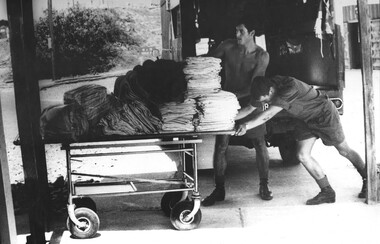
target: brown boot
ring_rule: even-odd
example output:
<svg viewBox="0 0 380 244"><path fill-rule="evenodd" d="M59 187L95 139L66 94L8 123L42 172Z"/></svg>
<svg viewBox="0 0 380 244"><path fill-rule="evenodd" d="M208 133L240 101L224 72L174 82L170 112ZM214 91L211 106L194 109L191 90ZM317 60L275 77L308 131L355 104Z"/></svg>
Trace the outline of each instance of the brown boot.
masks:
<svg viewBox="0 0 380 244"><path fill-rule="evenodd" d="M332 186L327 186L323 188L322 188L320 193L318 195L311 199L307 200L306 205L317 205L325 203L334 203L336 199L336 195L334 190L330 187Z"/></svg>

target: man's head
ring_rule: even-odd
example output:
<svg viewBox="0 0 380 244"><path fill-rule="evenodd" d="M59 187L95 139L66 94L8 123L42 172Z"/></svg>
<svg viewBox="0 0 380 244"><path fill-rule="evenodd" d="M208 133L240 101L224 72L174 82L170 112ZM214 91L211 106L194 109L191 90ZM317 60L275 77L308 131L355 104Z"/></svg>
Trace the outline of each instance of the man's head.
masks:
<svg viewBox="0 0 380 244"><path fill-rule="evenodd" d="M251 90L250 90L252 98L256 101L270 103L275 93L275 85L270 79L263 76L258 76L253 79L251 86Z"/></svg>
<svg viewBox="0 0 380 244"><path fill-rule="evenodd" d="M244 17L238 21L236 27L236 36L238 43L239 44L243 45L248 43L249 42L254 40L255 32L255 27L253 21L246 17Z"/></svg>

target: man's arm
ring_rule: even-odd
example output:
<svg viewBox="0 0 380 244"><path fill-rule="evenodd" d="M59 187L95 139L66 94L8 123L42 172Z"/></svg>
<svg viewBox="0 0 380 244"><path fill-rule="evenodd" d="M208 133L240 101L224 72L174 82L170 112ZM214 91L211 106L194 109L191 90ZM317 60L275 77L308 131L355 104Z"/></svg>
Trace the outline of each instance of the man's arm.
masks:
<svg viewBox="0 0 380 244"><path fill-rule="evenodd" d="M239 120L247 116L253 112L255 109L256 111L256 107L253 106L249 104L247 106L240 109L239 110L237 116L236 115L235 120Z"/></svg>
<svg viewBox="0 0 380 244"><path fill-rule="evenodd" d="M231 48L233 40L229 39L222 41L214 50L207 52L209 53L205 56L208 56L223 59L226 51Z"/></svg>
<svg viewBox="0 0 380 244"><path fill-rule="evenodd" d="M251 83L255 77L260 76L265 76L266 70L268 66L269 62L269 56L268 52L264 51L259 55L258 60L258 65L254 68L251 80Z"/></svg>
<svg viewBox="0 0 380 244"><path fill-rule="evenodd" d="M262 124L263 124L269 120L273 117L283 109L282 107L274 106L270 106L269 108L256 116L256 117L249 121L244 123L237 126L236 130L235 135L240 136L244 135L245 134L247 130L254 128Z"/></svg>

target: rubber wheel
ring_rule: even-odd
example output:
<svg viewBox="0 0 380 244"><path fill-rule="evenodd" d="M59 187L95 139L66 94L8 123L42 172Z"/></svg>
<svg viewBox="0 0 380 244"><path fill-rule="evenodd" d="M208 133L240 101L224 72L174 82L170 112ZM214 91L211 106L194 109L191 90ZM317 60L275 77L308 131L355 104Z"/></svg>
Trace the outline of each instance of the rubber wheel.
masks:
<svg viewBox="0 0 380 244"><path fill-rule="evenodd" d="M161 208L165 215L169 217L174 206L181 200L183 192L168 192L164 194L161 200Z"/></svg>
<svg viewBox="0 0 380 244"><path fill-rule="evenodd" d="M73 237L81 239L93 238L99 229L100 221L98 215L92 210L88 208L78 208L76 209L75 209L74 213L76 217L80 222L83 222L87 225L83 228L80 228L72 222L70 218L68 216L67 221L67 225L69 226L69 230Z"/></svg>
<svg viewBox="0 0 380 244"><path fill-rule="evenodd" d="M82 197L80 198L74 198L73 201L74 205L75 203L76 208L81 208L83 207L88 208L94 211L95 212L97 212L97 208L95 202L89 197Z"/></svg>
<svg viewBox="0 0 380 244"><path fill-rule="evenodd" d="M185 217L189 214L190 214L193 209L194 205L194 202L190 201L181 201L176 204L173 208L170 215L170 219L173 226L178 230L191 230L197 228L201 221L202 216L200 208L198 211L194 216L194 217L187 221L186 222Z"/></svg>
<svg viewBox="0 0 380 244"><path fill-rule="evenodd" d="M297 165L301 162L297 159L296 152L297 146L295 140L287 140L285 141L279 145L279 151L284 164L285 165L289 166L293 165Z"/></svg>

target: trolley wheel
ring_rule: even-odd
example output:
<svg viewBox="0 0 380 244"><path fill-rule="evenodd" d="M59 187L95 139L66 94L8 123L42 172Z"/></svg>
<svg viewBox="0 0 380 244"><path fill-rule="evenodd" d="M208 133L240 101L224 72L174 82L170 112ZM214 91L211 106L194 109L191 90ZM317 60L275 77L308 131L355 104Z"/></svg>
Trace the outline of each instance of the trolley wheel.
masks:
<svg viewBox="0 0 380 244"><path fill-rule="evenodd" d="M76 207L74 208L81 208L83 207L88 208L94 211L94 212L98 212L97 211L96 203L89 197L82 197L78 198L74 198L73 200L73 204L74 203Z"/></svg>
<svg viewBox="0 0 380 244"><path fill-rule="evenodd" d="M98 215L92 210L88 208L79 208L75 209L74 213L77 219L81 222L86 224L84 228L79 227L72 222L69 216L67 219L67 223L68 229L75 238L83 239L90 238L94 237L97 232L99 228L100 222Z"/></svg>
<svg viewBox="0 0 380 244"><path fill-rule="evenodd" d="M194 201L182 201L177 203L174 207L171 212L170 219L173 226L178 230L191 230L197 228L201 221L202 216L200 208L197 212L194 216L194 217L189 220L185 220L185 217L190 214L193 209L194 205Z"/></svg>
<svg viewBox="0 0 380 244"><path fill-rule="evenodd" d="M181 200L182 196L182 192L168 192L164 194L161 200L161 208L165 214L165 215L169 217L172 210L175 205Z"/></svg>

